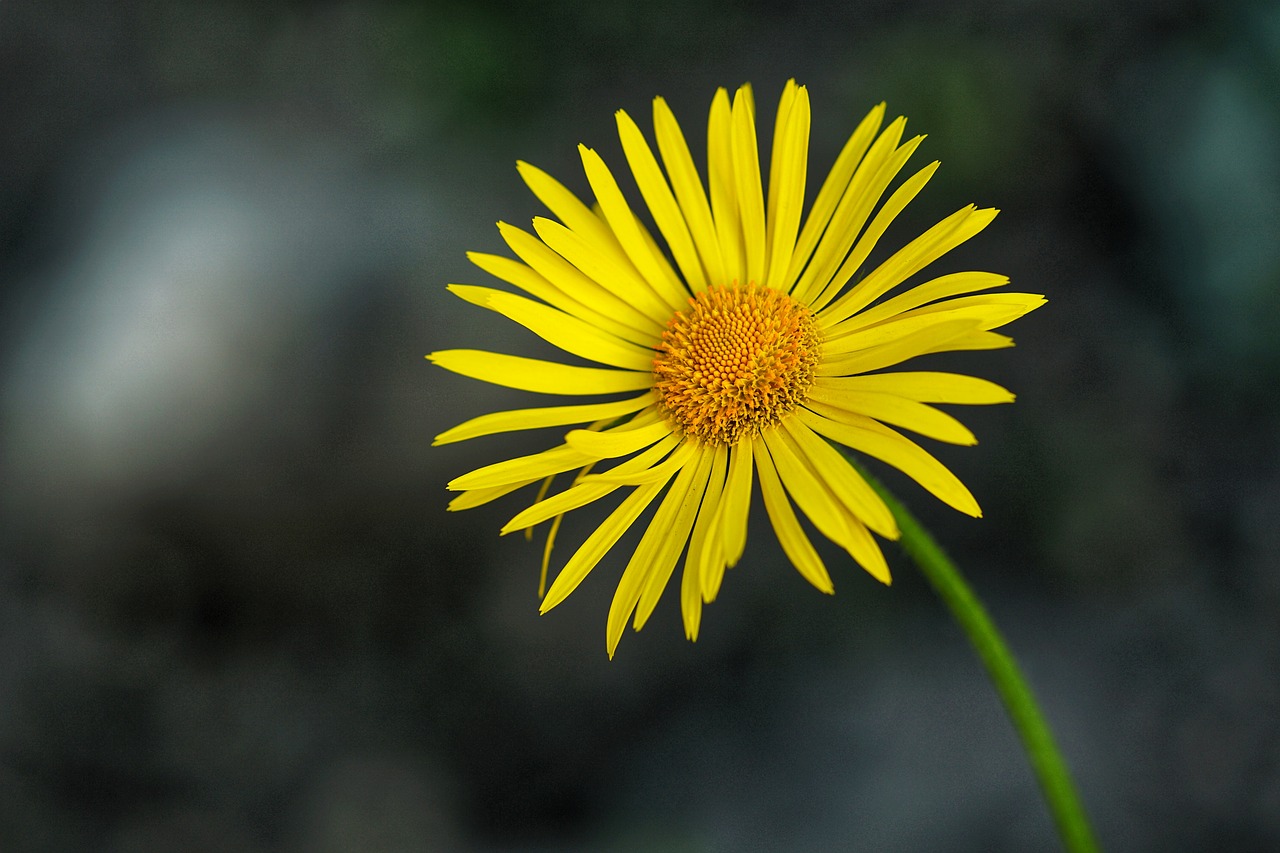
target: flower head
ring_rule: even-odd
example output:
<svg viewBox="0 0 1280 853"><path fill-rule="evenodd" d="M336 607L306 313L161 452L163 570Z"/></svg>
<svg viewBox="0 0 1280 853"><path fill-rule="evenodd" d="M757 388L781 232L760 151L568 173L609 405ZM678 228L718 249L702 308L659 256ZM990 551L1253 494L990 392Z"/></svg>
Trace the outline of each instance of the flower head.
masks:
<svg viewBox="0 0 1280 853"><path fill-rule="evenodd" d="M993 382L949 372L885 370L927 353L1011 347L1011 339L993 331L1045 303L1040 295L991 291L1009 282L990 272L946 273L890 294L991 222L997 211L968 206L950 215L854 281L880 237L940 165L933 162L886 192L924 137L903 140L903 117L883 128L884 104L872 109L847 141L803 221L810 115L807 90L790 81L783 90L776 118L766 195L762 181L751 90L717 91L710 109L706 189L675 117L661 97L654 100L655 153L634 121L622 110L616 114L623 151L665 250L629 204L608 167L591 148L578 147L596 206L590 209L552 177L523 161L517 167L528 186L559 220L535 218L532 234L501 222L498 229L516 258L470 253L478 267L535 298L483 286L449 285L459 297L504 315L591 366L569 365L476 350L445 350L428 357L446 369L485 381L532 392L606 398L590 403L500 412L472 419L436 437L437 444L515 430L582 425L549 450L488 465L449 482L454 510L475 507L541 481L535 501L505 525L503 534L551 521L543 571L562 515L624 489L626 496L566 562L542 600L542 613L562 602L652 503L659 503L620 579L606 625L610 657L629 619L642 628L684 554L680 599L687 637L697 639L703 604L715 600L725 571L743 557L754 480L780 544L799 572L822 592L834 591L830 577L794 508L874 577L889 584L889 569L873 535L895 540L900 534L887 507L832 443L852 448L898 468L948 505L976 517L981 511L968 489L934 457L889 424L948 444L975 444L973 433L932 404L993 404L1013 401L1013 395ZM548 495L554 476L575 471L569 487Z"/></svg>

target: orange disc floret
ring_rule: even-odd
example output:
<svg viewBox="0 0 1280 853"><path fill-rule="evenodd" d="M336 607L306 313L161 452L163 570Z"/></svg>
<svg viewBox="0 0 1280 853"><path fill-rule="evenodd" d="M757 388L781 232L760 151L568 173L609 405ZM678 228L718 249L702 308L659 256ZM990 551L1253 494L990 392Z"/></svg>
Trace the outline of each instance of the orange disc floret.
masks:
<svg viewBox="0 0 1280 853"><path fill-rule="evenodd" d="M681 431L709 445L731 445L772 425L806 399L818 360L820 340L809 309L783 292L751 283L744 286L736 284L705 289L689 299L689 308L676 313L667 324L654 360L654 382L666 414Z"/></svg>

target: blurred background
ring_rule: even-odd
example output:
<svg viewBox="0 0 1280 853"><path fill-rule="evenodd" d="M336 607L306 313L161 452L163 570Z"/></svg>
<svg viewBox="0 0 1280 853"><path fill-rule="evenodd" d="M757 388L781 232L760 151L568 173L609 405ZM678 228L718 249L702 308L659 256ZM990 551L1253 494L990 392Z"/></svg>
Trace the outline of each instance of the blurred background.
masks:
<svg viewBox="0 0 1280 853"><path fill-rule="evenodd" d="M433 435L473 415L540 401L447 374L422 359L432 349L481 346L533 353L532 336L445 293L447 282L494 284L463 253L506 251L493 224L543 214L513 168L523 158L586 191L575 146L584 141L622 171L612 111L625 107L649 133L653 95L669 99L703 164L706 108L716 87L754 83L766 149L777 96L789 76L810 87L813 189L866 110L881 100L929 138L913 162L944 167L883 242L892 248L969 201L1003 210L993 226L936 268L998 270L1051 304L1010 328L1019 348L934 361L1006 383L1018 404L959 413L983 441L976 449L928 445L971 486L987 517L962 518L892 471L884 477L950 549L1005 631L1045 706L1106 849L1135 851L1280 849L1280 398L1280 10L1276 4L1195 0L754 2L492 3L2 0L0 27L0 848L6 851L1053 850L1053 830L1010 725L961 633L895 545L887 547L896 582L886 589L826 549L838 594L819 596L785 563L757 504L748 551L689 645L670 589L647 628L605 658L604 617L632 536L557 610L537 617L538 542L496 535L523 498L447 515L445 481L480 464L548 446L555 432L430 448ZM602 514L585 509L561 531L561 563Z"/></svg>

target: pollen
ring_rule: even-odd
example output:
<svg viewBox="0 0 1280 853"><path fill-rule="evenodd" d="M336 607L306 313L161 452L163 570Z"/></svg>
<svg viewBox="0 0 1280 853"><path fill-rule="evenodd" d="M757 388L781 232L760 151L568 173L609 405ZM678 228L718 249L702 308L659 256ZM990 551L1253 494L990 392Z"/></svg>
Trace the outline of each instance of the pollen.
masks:
<svg viewBox="0 0 1280 853"><path fill-rule="evenodd" d="M654 360L654 382L664 411L681 431L711 446L736 444L740 439L756 437L761 430L775 424L807 398L819 357L820 339L809 309L783 292L753 284L709 288L689 299L689 307L676 313L667 324Z"/></svg>

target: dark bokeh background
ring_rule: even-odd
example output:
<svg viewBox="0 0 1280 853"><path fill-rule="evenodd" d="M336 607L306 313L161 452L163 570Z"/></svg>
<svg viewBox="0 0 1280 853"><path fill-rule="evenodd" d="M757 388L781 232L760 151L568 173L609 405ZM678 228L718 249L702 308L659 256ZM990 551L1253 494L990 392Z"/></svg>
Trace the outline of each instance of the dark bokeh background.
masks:
<svg viewBox="0 0 1280 853"><path fill-rule="evenodd" d="M963 519L900 478L887 478L954 552L1012 641L1054 724L1105 846L1119 851L1280 848L1280 443L1280 239L1280 10L1273 4L1196 2L834 2L308 3L2 0L0 29L0 850L17 851L785 850L1052 850L1052 829L1010 727L961 635L894 546L889 590L831 554L838 595L819 596L787 566L757 512L748 559L731 573L696 646L685 642L670 590L649 626L606 661L603 622L625 547L552 615L535 615L539 544L495 535L520 500L446 516L444 482L471 467L545 444L554 436L496 438L432 450L430 437L464 418L525 399L430 368L422 354L454 345L529 349L528 336L445 293L446 282L488 283L463 252L503 251L493 221L523 223L541 211L514 173L517 157L539 164L580 191L579 140L621 164L611 112L624 106L648 129L650 98L663 93L698 141L713 88L753 81L765 127L787 76L811 88L815 182L866 109L883 99L929 137L915 163L941 158L944 169L885 241L895 245L968 201L1003 208L993 227L940 266L1000 270L1051 304L1012 328L1020 348L950 361L1016 389L1018 404L964 414L983 444L937 450L984 503L985 520ZM567 521L561 560L598 513Z"/></svg>

